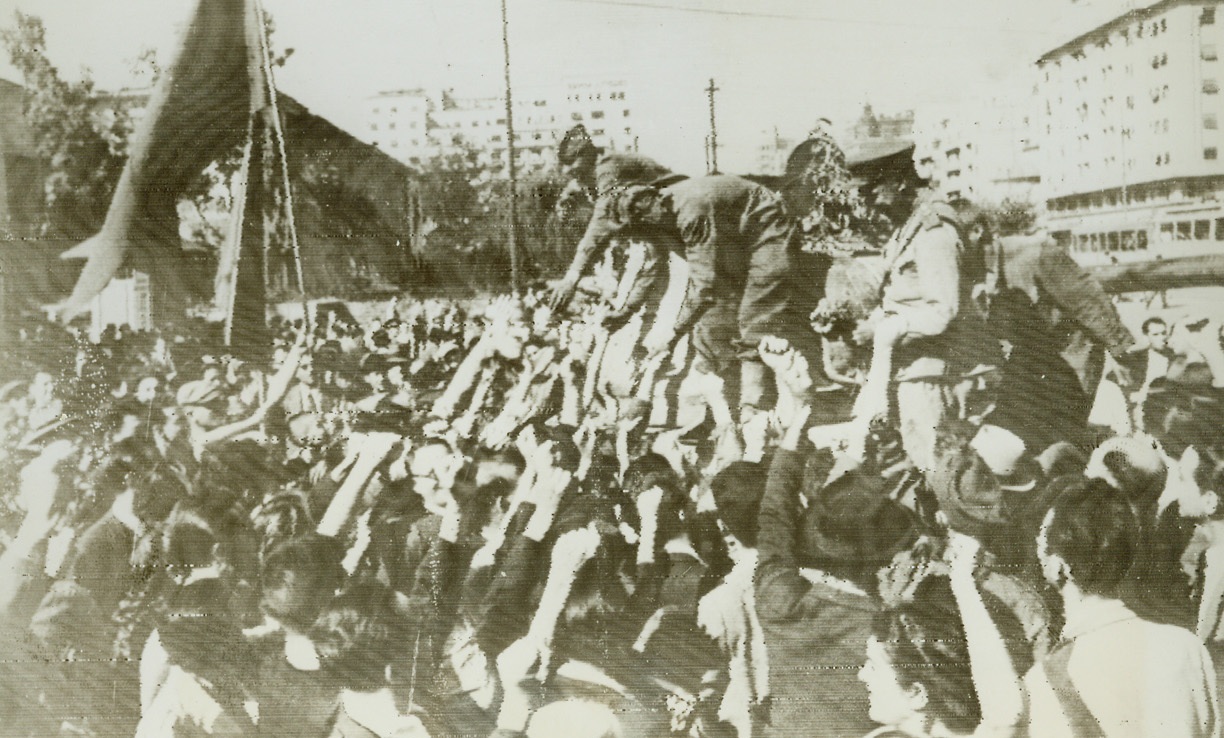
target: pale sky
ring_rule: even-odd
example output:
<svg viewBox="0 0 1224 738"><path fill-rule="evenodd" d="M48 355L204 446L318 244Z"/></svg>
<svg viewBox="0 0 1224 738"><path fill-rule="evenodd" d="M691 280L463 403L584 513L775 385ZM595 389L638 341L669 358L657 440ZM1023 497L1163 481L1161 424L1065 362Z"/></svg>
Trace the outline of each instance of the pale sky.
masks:
<svg viewBox="0 0 1224 738"><path fill-rule="evenodd" d="M1003 80L1068 35L1082 3L1066 0L548 0L508 0L514 84L523 88L571 79L623 79L629 83L641 151L683 172L702 173L708 114L704 85L711 76L716 79L721 168L725 171L750 171L762 132L777 127L783 136L801 135L820 117L830 117L838 127L855 117L866 101L885 114L908 109L926 100L945 102L974 97L993 81ZM409 87L454 88L458 94L498 94L503 79L499 0L263 0L277 23L274 45L296 49L285 68L276 71L278 87L339 125L352 126L358 101L376 91ZM167 64L179 27L195 5L192 0L0 0L0 25L10 25L15 8L44 18L51 57L70 76L86 66L104 89L134 85L130 69L143 48L156 48L161 62ZM15 78L6 62L0 74Z"/></svg>

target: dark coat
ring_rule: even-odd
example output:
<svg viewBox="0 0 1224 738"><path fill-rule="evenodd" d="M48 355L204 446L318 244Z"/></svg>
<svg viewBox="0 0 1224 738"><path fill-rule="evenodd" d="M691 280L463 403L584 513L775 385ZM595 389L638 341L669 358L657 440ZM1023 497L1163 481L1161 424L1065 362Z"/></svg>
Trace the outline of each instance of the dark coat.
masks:
<svg viewBox="0 0 1224 738"><path fill-rule="evenodd" d="M775 457L760 512L758 542L759 559L756 587L757 610L764 630L770 668L771 719L766 736L861 736L874 728L869 716L867 691L856 675L863 664L874 617L881 607L876 597L825 584L812 582L801 575L797 551L800 538L799 521L803 520L798 500L803 473L803 455L783 449Z"/></svg>

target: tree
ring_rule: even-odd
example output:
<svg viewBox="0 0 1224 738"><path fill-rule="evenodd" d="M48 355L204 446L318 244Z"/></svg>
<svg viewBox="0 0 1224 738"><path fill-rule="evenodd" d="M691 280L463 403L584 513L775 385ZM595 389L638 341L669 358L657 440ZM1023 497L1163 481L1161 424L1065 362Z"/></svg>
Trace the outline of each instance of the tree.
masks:
<svg viewBox="0 0 1224 738"><path fill-rule="evenodd" d="M17 12L15 27L0 31L0 37L14 66L21 72L27 91L25 114L34 132L37 150L49 167L43 190L47 205L44 226L45 235L82 240L97 231L103 222L126 158L132 119L121 106L99 106L94 83L87 73L77 82L66 81L46 56L46 32L41 18Z"/></svg>

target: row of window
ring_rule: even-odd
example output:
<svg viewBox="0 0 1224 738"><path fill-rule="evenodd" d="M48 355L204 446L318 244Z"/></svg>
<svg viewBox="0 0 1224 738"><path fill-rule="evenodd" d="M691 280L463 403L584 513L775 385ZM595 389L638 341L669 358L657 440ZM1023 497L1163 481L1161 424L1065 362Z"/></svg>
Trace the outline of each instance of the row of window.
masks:
<svg viewBox="0 0 1224 738"><path fill-rule="evenodd" d="M603 93L595 93L586 95L578 94L567 95L567 100L575 102L581 102L584 98L587 100L600 100L604 99ZM624 100L626 92L621 91L609 92L606 99L610 100Z"/></svg>
<svg viewBox="0 0 1224 738"><path fill-rule="evenodd" d="M1099 233L1083 234L1072 234L1070 247L1073 252L1085 253L1114 252L1147 250L1148 246L1148 235L1146 231L1140 230L1128 230Z"/></svg>
<svg viewBox="0 0 1224 738"><path fill-rule="evenodd" d="M1070 247L1072 251L1084 253L1117 252L1144 250L1148 248L1148 232L1144 230L1125 230L1109 232L1071 235ZM1183 220L1161 223L1158 228L1158 238L1160 242L1169 243L1180 241L1208 241L1212 240L1224 242L1224 218L1211 219Z"/></svg>
<svg viewBox="0 0 1224 738"><path fill-rule="evenodd" d="M1161 242L1194 240L1203 241L1209 240L1224 241L1224 218L1218 218L1213 221L1208 219L1188 220L1162 223L1159 228Z"/></svg>

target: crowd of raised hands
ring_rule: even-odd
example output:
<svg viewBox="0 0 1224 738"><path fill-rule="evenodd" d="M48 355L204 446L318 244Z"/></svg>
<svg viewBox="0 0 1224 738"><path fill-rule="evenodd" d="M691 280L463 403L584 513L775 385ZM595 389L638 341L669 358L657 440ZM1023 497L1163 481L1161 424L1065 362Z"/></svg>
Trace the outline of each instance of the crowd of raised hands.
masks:
<svg viewBox="0 0 1224 738"><path fill-rule="evenodd" d="M283 325L270 355L240 358L192 337L108 336L99 345L24 334L13 341L14 380L1 387L0 606L14 652L2 677L22 735L565 736L774 735L1013 735L1030 722L1027 674L1048 656L1072 608L1039 543L1066 497L1108 494L1127 501L1141 546L1113 589L1141 617L1186 629L1214 649L1224 588L1224 535L1214 492L1224 458L1216 434L1220 398L1212 383L1156 383L1139 397L1145 432L1080 434L1038 450L972 412L940 428L936 467L922 470L907 459L890 416L887 363L817 372L785 339L766 337L756 350L773 377L770 406L743 413L718 375L692 370L686 342L651 340L639 317L612 321L598 305L558 315L539 294L480 301L401 300L362 320L334 313ZM1217 326L1191 330L1208 371L1224 365ZM1218 735L1214 715L1189 735Z"/></svg>

